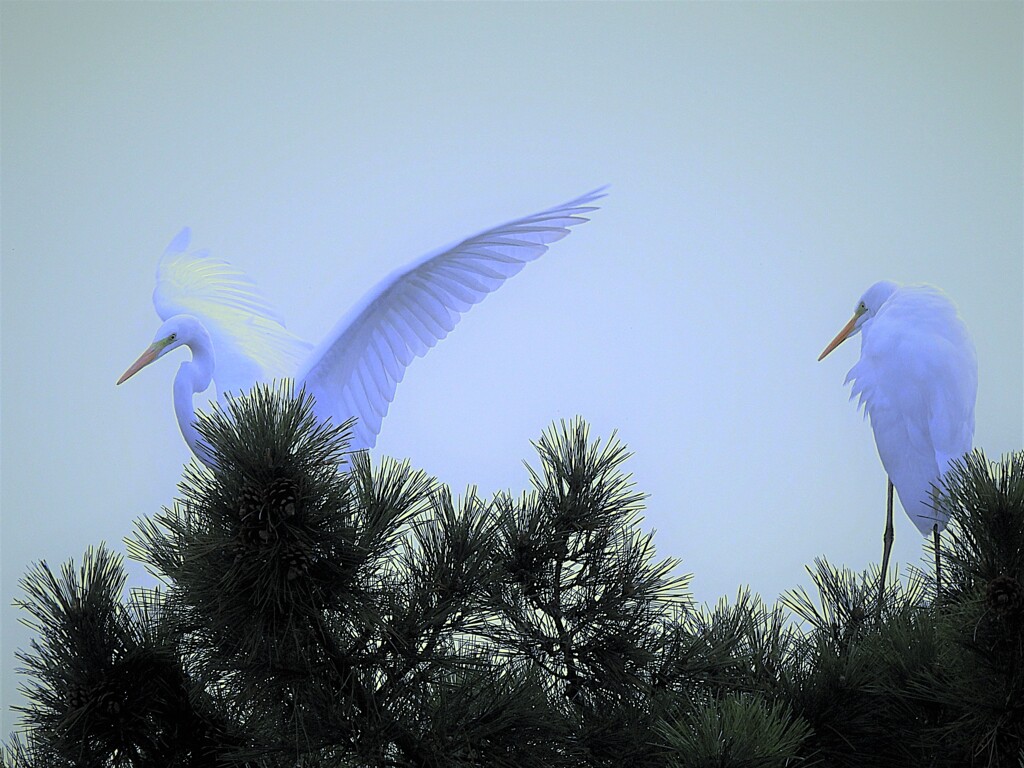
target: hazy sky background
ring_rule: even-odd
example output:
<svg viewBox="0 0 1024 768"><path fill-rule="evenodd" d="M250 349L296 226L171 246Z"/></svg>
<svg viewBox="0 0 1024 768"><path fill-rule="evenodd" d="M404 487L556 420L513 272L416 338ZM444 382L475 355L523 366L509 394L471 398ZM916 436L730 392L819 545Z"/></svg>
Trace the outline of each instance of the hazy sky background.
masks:
<svg viewBox="0 0 1024 768"><path fill-rule="evenodd" d="M746 583L769 600L808 580L803 567L819 555L860 570L880 560L885 484L869 427L848 400L843 378L859 353L859 340L815 362L865 289L878 279L936 283L955 299L977 343L980 374L975 442L994 458L1024 445L1024 257L1022 253L1022 3L558 4L75 4L3 2L2 10L2 648L4 735L13 725L15 650L30 637L11 606L21 574L38 559L56 566L102 540L121 550L135 520L172 503L187 451L172 414L171 385L181 351L118 388L113 382L150 342L159 323L150 300L158 256L183 224L193 227L193 243L248 270L300 335L316 342L384 273L440 245L610 183L601 211L465 317L452 336L410 368L386 420L375 453L409 459L458 491L526 489L530 443L553 421L581 414L603 438L615 429L635 454L626 467L649 497L645 526L655 529L659 555L679 557L698 601L713 601ZM921 562L923 538L900 510L893 556L900 568Z"/></svg>

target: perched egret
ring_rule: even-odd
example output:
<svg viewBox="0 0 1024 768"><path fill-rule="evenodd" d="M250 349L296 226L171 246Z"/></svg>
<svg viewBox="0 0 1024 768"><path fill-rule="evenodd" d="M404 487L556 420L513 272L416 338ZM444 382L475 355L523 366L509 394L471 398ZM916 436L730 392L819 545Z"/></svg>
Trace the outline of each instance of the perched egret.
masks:
<svg viewBox="0 0 1024 768"><path fill-rule="evenodd" d="M849 371L845 383L853 382L851 398L858 396L871 422L879 457L889 478L887 516L881 574L883 590L892 542L892 492L894 486L905 511L923 535L934 535L937 581L939 577L939 535L949 520L932 507L932 487L938 486L951 461L971 450L975 423L974 412L977 389L977 362L974 344L954 304L941 290L928 286L900 286L887 280L872 285L858 301L852 318L820 354L819 361L852 335L862 334L861 358Z"/></svg>
<svg viewBox="0 0 1024 768"><path fill-rule="evenodd" d="M191 233L186 227L170 243L159 264L153 302L162 321L153 342L119 379L118 384L179 346L188 346L193 358L181 364L173 384L174 409L182 435L197 458L212 467L213 462L196 429L193 397L214 383L218 398L248 392L255 383L290 377L315 398L314 411L318 418L339 424L355 416L352 449L371 448L407 366L448 334L467 310L570 232L569 228L589 220L583 215L597 208L590 204L605 195L600 189L558 206L496 227L428 254L388 275L362 298L316 348L289 332L281 318L243 271L202 251L187 253Z"/></svg>

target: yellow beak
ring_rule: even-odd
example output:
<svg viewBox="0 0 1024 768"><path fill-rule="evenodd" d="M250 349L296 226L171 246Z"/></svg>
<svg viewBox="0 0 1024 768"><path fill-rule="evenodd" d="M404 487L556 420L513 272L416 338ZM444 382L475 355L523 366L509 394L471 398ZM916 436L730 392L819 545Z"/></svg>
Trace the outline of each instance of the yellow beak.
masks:
<svg viewBox="0 0 1024 768"><path fill-rule="evenodd" d="M828 345L821 354L818 359L819 362L849 337L855 326L860 314L856 313Z"/></svg>
<svg viewBox="0 0 1024 768"><path fill-rule="evenodd" d="M118 386L140 370L154 361L158 357L160 352L164 345L157 342L151 345L140 356L122 375L117 382Z"/></svg>

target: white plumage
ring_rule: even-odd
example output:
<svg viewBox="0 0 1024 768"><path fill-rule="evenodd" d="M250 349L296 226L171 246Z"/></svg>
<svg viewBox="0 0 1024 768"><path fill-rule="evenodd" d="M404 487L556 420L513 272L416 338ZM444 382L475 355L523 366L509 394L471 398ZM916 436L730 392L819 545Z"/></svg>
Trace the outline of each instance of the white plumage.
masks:
<svg viewBox="0 0 1024 768"><path fill-rule="evenodd" d="M859 332L862 336L861 358L848 372L846 383L852 382L851 399L856 396L870 419L878 454L907 514L923 534L942 532L948 521L932 508L932 491L949 468L949 462L971 450L975 424L974 413L978 381L976 352L970 335L953 302L940 290L930 286L901 286L885 280L872 286L859 300L853 317L818 359L822 359L845 339Z"/></svg>
<svg viewBox="0 0 1024 768"><path fill-rule="evenodd" d="M356 416L352 449L371 448L407 366L452 331L462 314L570 232L570 228L588 220L584 214L597 209L590 204L605 195L600 189L562 205L503 224L431 253L390 274L374 287L315 348L287 330L283 320L243 271L202 251L188 253L190 234L186 227L170 244L159 264L153 300L158 314L164 322L151 345L123 375L118 384L179 345L188 345L193 359L182 363L174 383L174 404L182 434L198 458L211 463L194 427L193 395L215 384L218 398L246 392L256 383L291 378L315 398L316 416L339 423Z"/></svg>

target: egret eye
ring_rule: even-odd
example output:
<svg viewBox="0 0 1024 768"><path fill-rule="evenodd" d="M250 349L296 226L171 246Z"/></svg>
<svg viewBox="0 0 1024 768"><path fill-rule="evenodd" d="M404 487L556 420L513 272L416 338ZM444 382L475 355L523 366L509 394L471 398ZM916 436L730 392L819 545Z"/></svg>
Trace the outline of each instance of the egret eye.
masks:
<svg viewBox="0 0 1024 768"><path fill-rule="evenodd" d="M177 337L177 333L173 333L169 335L168 340L170 342L174 342Z"/></svg>

